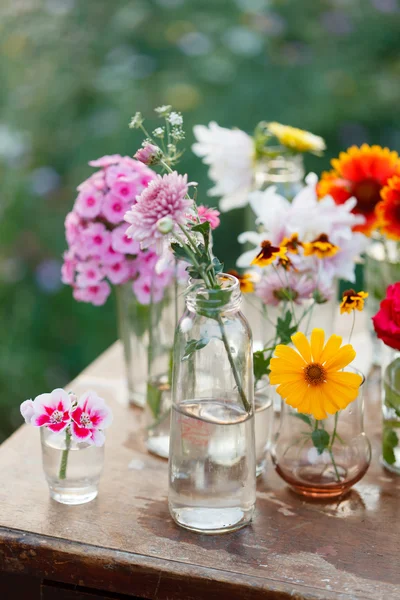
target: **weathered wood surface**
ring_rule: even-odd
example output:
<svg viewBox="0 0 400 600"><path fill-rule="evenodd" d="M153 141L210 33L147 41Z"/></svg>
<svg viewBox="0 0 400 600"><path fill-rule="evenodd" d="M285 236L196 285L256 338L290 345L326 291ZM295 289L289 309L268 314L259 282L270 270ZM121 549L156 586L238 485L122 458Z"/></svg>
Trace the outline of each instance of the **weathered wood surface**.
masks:
<svg viewBox="0 0 400 600"><path fill-rule="evenodd" d="M375 377L369 382L366 430L373 443L373 462L365 478L344 498L335 502L307 502L291 493L270 467L258 483L257 510L252 526L231 534L216 536L200 536L177 527L170 518L167 505L167 463L146 453L140 434L142 411L125 408L117 400L111 385L96 378L89 368L72 387L79 393L89 382L113 404L115 419L106 441L106 464L98 498L85 506L67 507L50 500L42 471L38 430L24 426L0 447L0 570L23 574L109 592L159 600L223 600L257 600L262 598L322 600L341 599L398 600L400 596L400 478L383 470L378 462L380 426L379 387Z"/></svg>

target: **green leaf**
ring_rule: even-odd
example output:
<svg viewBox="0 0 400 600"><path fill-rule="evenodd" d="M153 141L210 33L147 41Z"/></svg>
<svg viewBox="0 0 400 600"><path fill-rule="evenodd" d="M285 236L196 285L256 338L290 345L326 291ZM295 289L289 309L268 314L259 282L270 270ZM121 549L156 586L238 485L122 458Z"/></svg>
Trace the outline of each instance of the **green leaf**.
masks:
<svg viewBox="0 0 400 600"><path fill-rule="evenodd" d="M393 409L398 417L400 417L400 358L397 358L387 367L385 372L384 379L384 387L385 395L384 402L387 407Z"/></svg>
<svg viewBox="0 0 400 600"><path fill-rule="evenodd" d="M209 234L211 229L210 228L210 223L207 221L205 221L205 222L194 225L191 229L193 231L201 233L203 236Z"/></svg>
<svg viewBox="0 0 400 600"><path fill-rule="evenodd" d="M149 407L154 418L157 419L159 415L162 397L162 391L156 387L148 383L147 388L147 395L146 400Z"/></svg>
<svg viewBox="0 0 400 600"><path fill-rule="evenodd" d="M297 325L295 324L291 327L292 318L292 314L290 310L288 310L285 315L284 318L278 317L277 322L276 328L276 332L281 344L287 345L291 343L291 337L297 330Z"/></svg>
<svg viewBox="0 0 400 600"><path fill-rule="evenodd" d="M318 454L322 454L329 444L330 438L329 434L323 429L317 429L312 432L312 440L314 445L318 452Z"/></svg>
<svg viewBox="0 0 400 600"><path fill-rule="evenodd" d="M253 353L253 371L256 384L263 376L269 374L270 371L269 366L271 358L271 353L266 358L264 351L260 350Z"/></svg>
<svg viewBox="0 0 400 600"><path fill-rule="evenodd" d="M185 349L184 354L181 360L184 361L188 360L192 355L195 351L201 350L203 348L208 344L209 340L208 338L201 338L198 340L193 339L188 341L185 347Z"/></svg>
<svg viewBox="0 0 400 600"><path fill-rule="evenodd" d="M222 272L224 268L224 264L220 262L218 258L214 256L213 260L212 265L214 269L215 273L220 273Z"/></svg>
<svg viewBox="0 0 400 600"><path fill-rule="evenodd" d="M184 260L190 263L190 257L187 253L184 244L183 246L176 242L172 242L171 245L171 249L175 257L179 260Z"/></svg>
<svg viewBox="0 0 400 600"><path fill-rule="evenodd" d="M312 420L311 419L308 415L301 413L295 412L297 413L292 413L292 417L293 416L301 420L307 424L311 427L313 426Z"/></svg>
<svg viewBox="0 0 400 600"><path fill-rule="evenodd" d="M382 450L383 458L387 463L391 465L396 462L396 457L394 452L394 448L398 447L399 439L397 433L392 429L384 428L382 440Z"/></svg>

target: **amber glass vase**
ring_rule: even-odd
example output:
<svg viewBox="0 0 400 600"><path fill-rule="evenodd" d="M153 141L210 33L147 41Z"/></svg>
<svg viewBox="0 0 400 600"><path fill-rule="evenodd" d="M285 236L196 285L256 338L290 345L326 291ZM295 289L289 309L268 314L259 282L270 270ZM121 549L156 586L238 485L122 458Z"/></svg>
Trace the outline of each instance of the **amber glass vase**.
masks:
<svg viewBox="0 0 400 600"><path fill-rule="evenodd" d="M369 466L371 458L371 447L363 427L363 385L361 385L358 396L347 408L323 420L316 421L311 415L299 413L282 401L280 429L273 443L271 454L277 472L295 492L308 497L321 498L328 498L342 495L364 476Z"/></svg>

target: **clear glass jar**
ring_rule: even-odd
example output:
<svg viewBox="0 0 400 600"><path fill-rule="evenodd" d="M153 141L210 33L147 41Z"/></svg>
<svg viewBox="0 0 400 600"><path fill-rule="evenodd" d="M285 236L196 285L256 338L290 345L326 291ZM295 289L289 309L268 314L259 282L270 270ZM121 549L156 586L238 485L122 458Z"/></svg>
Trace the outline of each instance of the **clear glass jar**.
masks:
<svg viewBox="0 0 400 600"><path fill-rule="evenodd" d="M137 300L132 290L132 282L115 286L116 299L117 303L117 316L118 332L123 348L123 352L127 391L127 397L130 404L141 407L145 407L146 399L148 364L149 323L150 315L150 306L141 304Z"/></svg>
<svg viewBox="0 0 400 600"><path fill-rule="evenodd" d="M272 185L276 186L277 192L287 198L290 202L304 185L303 181L305 173L302 154L293 154L285 147L278 146L268 148L270 155L258 160L255 167L254 184L254 189L263 190Z"/></svg>
<svg viewBox="0 0 400 600"><path fill-rule="evenodd" d="M251 334L248 324L240 311L241 296L239 283L235 277L223 274L218 277L222 290L209 290L199 283L193 283L186 293L186 308L175 334L169 472L169 510L176 523L190 530L211 534L235 530L246 525L251 521L254 509L256 492L252 347Z"/></svg>
<svg viewBox="0 0 400 600"><path fill-rule="evenodd" d="M377 234L371 240L365 254L364 274L365 288L369 295L365 307L367 319L373 345L373 363L379 366L381 363L381 345L378 341L373 327L371 319L378 311L380 307L380 302L385 298L387 287L392 284L400 280L400 250L398 244L392 240L386 240Z"/></svg>
<svg viewBox="0 0 400 600"><path fill-rule="evenodd" d="M301 414L282 401L280 428L272 445L271 456L277 472L294 491L307 497L328 498L342 495L364 476L369 466L371 458L371 447L363 426L363 413L364 409L362 384L357 398L344 409L324 420L317 421L310 415ZM319 447L314 444L312 436L315 429L326 432L319 437ZM323 442L327 433L330 441Z"/></svg>
<svg viewBox="0 0 400 600"><path fill-rule="evenodd" d="M384 345L382 352L382 408L383 420L382 443L382 454L381 461L384 467L394 473L400 474L400 352Z"/></svg>
<svg viewBox="0 0 400 600"><path fill-rule="evenodd" d="M264 471L266 467L268 453L270 448L272 430L274 415L273 398L276 393L274 387L270 385L268 377L265 377L257 382L254 395L255 409L255 435L256 457L256 477L260 476Z"/></svg>
<svg viewBox="0 0 400 600"><path fill-rule="evenodd" d="M170 428L170 414L172 402L171 395L172 365L173 340L177 319L176 314L177 290L171 289L165 291L162 301L155 303L151 302L148 350L148 371L147 394L145 409L146 437L146 446L150 452L164 458L168 458L169 452Z"/></svg>
<svg viewBox="0 0 400 600"><path fill-rule="evenodd" d="M50 496L59 503L73 505L86 503L96 498L98 491L98 486L104 463L104 446L99 447L85 443L77 443L67 432L55 433L42 426L40 431L41 437L43 467L50 491Z"/></svg>

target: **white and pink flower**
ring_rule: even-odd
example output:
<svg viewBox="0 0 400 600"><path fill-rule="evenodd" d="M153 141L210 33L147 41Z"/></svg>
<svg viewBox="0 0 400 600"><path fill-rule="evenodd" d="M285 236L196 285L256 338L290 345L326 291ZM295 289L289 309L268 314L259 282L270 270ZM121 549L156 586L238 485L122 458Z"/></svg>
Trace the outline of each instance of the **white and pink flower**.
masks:
<svg viewBox="0 0 400 600"><path fill-rule="evenodd" d="M71 413L71 434L74 439L79 442L85 442L92 445L98 446L102 446L105 440L105 436L103 430L107 428L112 422L112 413L105 403L106 402L93 391L88 391L82 395L78 401L76 406Z"/></svg>
<svg viewBox="0 0 400 600"><path fill-rule="evenodd" d="M78 215L82 218L87 219L93 219L99 215L102 207L103 200L103 196L95 187L90 185L86 185L80 192L75 202L74 209Z"/></svg>
<svg viewBox="0 0 400 600"><path fill-rule="evenodd" d="M76 300L83 302L91 303L96 306L100 306L104 304L111 292L110 285L106 281L102 281L96 284L86 287L75 287L73 291L73 295Z"/></svg>
<svg viewBox="0 0 400 600"><path fill-rule="evenodd" d="M105 275L100 266L99 262L95 260L90 260L82 263L78 263L76 269L79 273L76 280L77 285L81 287L85 287L95 285L103 279Z"/></svg>
<svg viewBox="0 0 400 600"><path fill-rule="evenodd" d="M124 254L137 255L140 251L140 246L138 242L127 235L127 231L128 227L126 223L124 223L113 230L111 234L111 245L114 251Z"/></svg>
<svg viewBox="0 0 400 600"><path fill-rule="evenodd" d="M38 427L46 426L50 430L57 433L65 430L70 422L70 414L72 406L70 394L61 389L54 389L51 393L47 393L37 396L33 402L33 413L31 416L30 423ZM25 404L24 411L27 416L30 414L30 408ZM21 405L21 412L24 416Z"/></svg>
<svg viewBox="0 0 400 600"><path fill-rule="evenodd" d="M126 211L129 205L120 197L116 196L112 191L105 196L104 201L102 207L102 212L103 216L107 219L109 223L115 224L119 224L123 219Z"/></svg>
<svg viewBox="0 0 400 600"><path fill-rule="evenodd" d="M25 423L30 424L33 416L34 416L34 407L33 400L29 399L25 401L20 405L20 411L25 421Z"/></svg>
<svg viewBox="0 0 400 600"><path fill-rule="evenodd" d="M131 271L130 266L128 261L124 257L124 259L113 264L107 265L103 267L104 273L108 278L113 285L119 285L128 281L131 275Z"/></svg>
<svg viewBox="0 0 400 600"><path fill-rule="evenodd" d="M99 256L106 251L107 251L110 245L110 232L106 228L104 224L100 223L90 223L86 229L83 235L87 245L88 250L90 250L93 256Z"/></svg>

